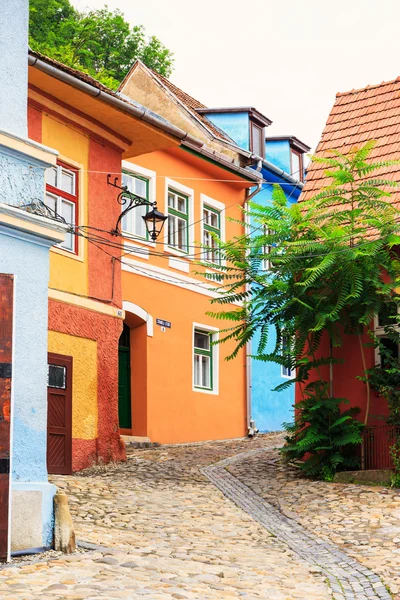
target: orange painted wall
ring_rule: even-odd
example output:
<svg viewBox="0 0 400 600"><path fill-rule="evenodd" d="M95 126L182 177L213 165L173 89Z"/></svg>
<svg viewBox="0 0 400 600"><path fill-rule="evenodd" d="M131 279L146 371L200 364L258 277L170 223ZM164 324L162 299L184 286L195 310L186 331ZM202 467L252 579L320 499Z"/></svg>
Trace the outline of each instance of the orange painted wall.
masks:
<svg viewBox="0 0 400 600"><path fill-rule="evenodd" d="M146 323L131 331L132 413L133 435L147 435L152 442L170 443L229 438L243 436L246 432L246 394L245 351L240 352L235 360L227 362L223 359L235 348L233 343L219 345L219 395L192 390L193 365L193 323L220 328L221 322L206 315L207 311L219 309L217 305L211 305L209 296L164 282L139 275L133 271L122 271L122 288L123 300L137 304L154 318L154 336L146 336ZM197 244L200 240L200 192L227 205L226 215L235 218L241 218L240 206L244 203L246 182L236 183L216 180L230 180L236 178L228 172L182 150L175 150L167 152L157 152L135 159L135 164L157 172L157 200L159 209L165 212L165 176L194 189L194 213L189 220L194 223L194 239ZM161 252L163 256L150 256L147 261L134 256L135 261L141 261L143 270L152 265L168 270L172 279L176 276L196 277L199 282L205 279L195 273L201 268L189 259L190 274L169 267L169 252L162 242L157 244L157 252ZM235 223L226 222L226 240L241 232L241 226ZM163 332L155 322L156 317L172 322L172 327ZM146 368L137 365L146 356ZM156 276L162 279L169 279L165 274Z"/></svg>

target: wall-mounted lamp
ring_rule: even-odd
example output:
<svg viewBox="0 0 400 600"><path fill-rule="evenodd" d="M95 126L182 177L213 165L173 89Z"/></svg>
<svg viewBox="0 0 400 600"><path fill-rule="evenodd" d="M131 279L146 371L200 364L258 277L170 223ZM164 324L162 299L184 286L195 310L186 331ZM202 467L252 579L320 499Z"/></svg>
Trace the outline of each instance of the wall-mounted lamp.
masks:
<svg viewBox="0 0 400 600"><path fill-rule="evenodd" d="M159 211L157 209L157 203L149 201L138 196L137 196L128 190L127 186L119 186L117 183L119 177L115 177L113 182L111 180L111 175L108 173L107 180L108 184L120 190L116 201L122 206L126 206L119 216L114 229L110 232L114 235L121 235L121 222L125 215L138 206L148 206L153 208L142 217L145 222L147 231L152 241L155 241L159 236L168 217Z"/></svg>

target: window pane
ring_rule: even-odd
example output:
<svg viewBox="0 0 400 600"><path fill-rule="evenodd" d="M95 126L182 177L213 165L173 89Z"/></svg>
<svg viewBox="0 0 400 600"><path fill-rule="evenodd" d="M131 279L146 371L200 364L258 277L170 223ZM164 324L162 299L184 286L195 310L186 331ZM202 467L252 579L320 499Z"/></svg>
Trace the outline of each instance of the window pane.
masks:
<svg viewBox="0 0 400 600"><path fill-rule="evenodd" d="M264 153L263 152L263 129L254 124L252 124L252 152L257 155L263 157Z"/></svg>
<svg viewBox="0 0 400 600"><path fill-rule="evenodd" d="M143 198L147 199L147 183L144 179L135 178L135 189L134 193L139 196Z"/></svg>
<svg viewBox="0 0 400 600"><path fill-rule="evenodd" d="M302 175L300 172L300 158L298 154L292 151L291 154L291 174L297 179L303 180L302 179Z"/></svg>
<svg viewBox="0 0 400 600"><path fill-rule="evenodd" d="M201 355L201 360L202 370L201 377L202 375L201 382L201 386L204 387L209 388L210 386L210 357L208 356Z"/></svg>
<svg viewBox="0 0 400 600"><path fill-rule="evenodd" d="M48 387L50 387L62 389L66 389L66 367L56 365L48 364Z"/></svg>
<svg viewBox="0 0 400 600"><path fill-rule="evenodd" d="M177 219L178 226L177 247L182 250L186 251L187 249L186 242L187 232L186 221L182 220L184 219Z"/></svg>
<svg viewBox="0 0 400 600"><path fill-rule="evenodd" d="M59 200L61 204L61 216L65 219L66 223L71 225L75 225L75 205L71 202L70 202L61 198ZM74 250L74 235L71 233L67 233L64 241L60 246L69 250Z"/></svg>
<svg viewBox="0 0 400 600"><path fill-rule="evenodd" d="M122 176L122 185L127 187L130 192L134 193L134 178L130 175L126 173L123 173Z"/></svg>
<svg viewBox="0 0 400 600"><path fill-rule="evenodd" d="M171 193L168 193L168 206L172 208L175 208L175 195Z"/></svg>
<svg viewBox="0 0 400 600"><path fill-rule="evenodd" d="M382 345L387 352L394 358L398 359L399 357L399 349L398 344L394 341L387 338L380 338L379 340ZM381 355L380 359L381 361L381 366L385 368L385 356Z"/></svg>
<svg viewBox="0 0 400 600"><path fill-rule="evenodd" d="M47 193L46 192L45 199L45 203L52 211L56 212L56 207L57 197L51 194Z"/></svg>
<svg viewBox="0 0 400 600"><path fill-rule="evenodd" d="M131 211L133 221L134 229L134 234L145 239L146 235L146 228L145 223L142 217L146 214L147 210L147 206L139 206Z"/></svg>
<svg viewBox="0 0 400 600"><path fill-rule="evenodd" d="M387 302L384 306L379 313L378 318L378 325L381 327L388 325L397 325L396 321L391 317L397 315L397 304L393 302Z"/></svg>
<svg viewBox="0 0 400 600"><path fill-rule="evenodd" d="M201 368L200 355L195 354L194 357L194 385L196 386L200 386L201 382Z"/></svg>
<svg viewBox="0 0 400 600"><path fill-rule="evenodd" d="M218 228L219 224L218 214L214 212L211 212L210 215L210 225L215 228Z"/></svg>
<svg viewBox="0 0 400 600"><path fill-rule="evenodd" d="M200 349L209 350L210 346L210 337L208 334L196 331L195 330L194 337L194 345L195 347Z"/></svg>
<svg viewBox="0 0 400 600"><path fill-rule="evenodd" d="M169 214L167 223L168 225L168 243L171 247L175 245L175 235L177 224L176 222L177 220L176 216L170 215Z"/></svg>
<svg viewBox="0 0 400 600"><path fill-rule="evenodd" d="M51 167L47 169L46 170L46 183L55 187L56 187L57 183L57 168L55 167Z"/></svg>
<svg viewBox="0 0 400 600"><path fill-rule="evenodd" d="M186 199L179 196L177 196L177 210L179 210L181 212L186 214Z"/></svg>
<svg viewBox="0 0 400 600"><path fill-rule="evenodd" d="M62 169L61 172L61 189L66 192L72 195L76 194L75 193L75 174L71 172L64 169Z"/></svg>

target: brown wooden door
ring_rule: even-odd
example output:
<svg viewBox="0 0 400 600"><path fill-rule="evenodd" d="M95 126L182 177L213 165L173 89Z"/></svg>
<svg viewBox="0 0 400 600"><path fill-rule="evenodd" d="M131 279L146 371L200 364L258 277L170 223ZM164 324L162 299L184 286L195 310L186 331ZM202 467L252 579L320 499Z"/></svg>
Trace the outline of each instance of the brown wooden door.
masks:
<svg viewBox="0 0 400 600"><path fill-rule="evenodd" d="M13 320L13 291L14 281L11 275L0 274L0 562L6 561L8 552L9 494L10 478L10 431L12 364L12 342Z"/></svg>
<svg viewBox="0 0 400 600"><path fill-rule="evenodd" d="M47 440L47 464L48 472L52 474L71 474L72 468L72 357L49 353L48 358L48 417Z"/></svg>

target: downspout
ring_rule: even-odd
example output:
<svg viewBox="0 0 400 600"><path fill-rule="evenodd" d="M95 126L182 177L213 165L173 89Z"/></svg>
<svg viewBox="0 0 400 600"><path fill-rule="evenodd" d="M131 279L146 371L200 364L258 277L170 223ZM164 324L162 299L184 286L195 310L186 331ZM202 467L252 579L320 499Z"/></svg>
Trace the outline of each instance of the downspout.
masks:
<svg viewBox="0 0 400 600"><path fill-rule="evenodd" d="M251 359L252 349L252 344L250 339L246 344L246 406L247 428L247 435L252 438L258 431L256 424L252 416L252 363ZM246 197L245 206L246 212L248 209L250 200L254 198L262 189L262 182L259 182L255 190ZM246 234L250 234L250 219L248 214L245 214ZM246 291L249 291L250 285L246 283Z"/></svg>

